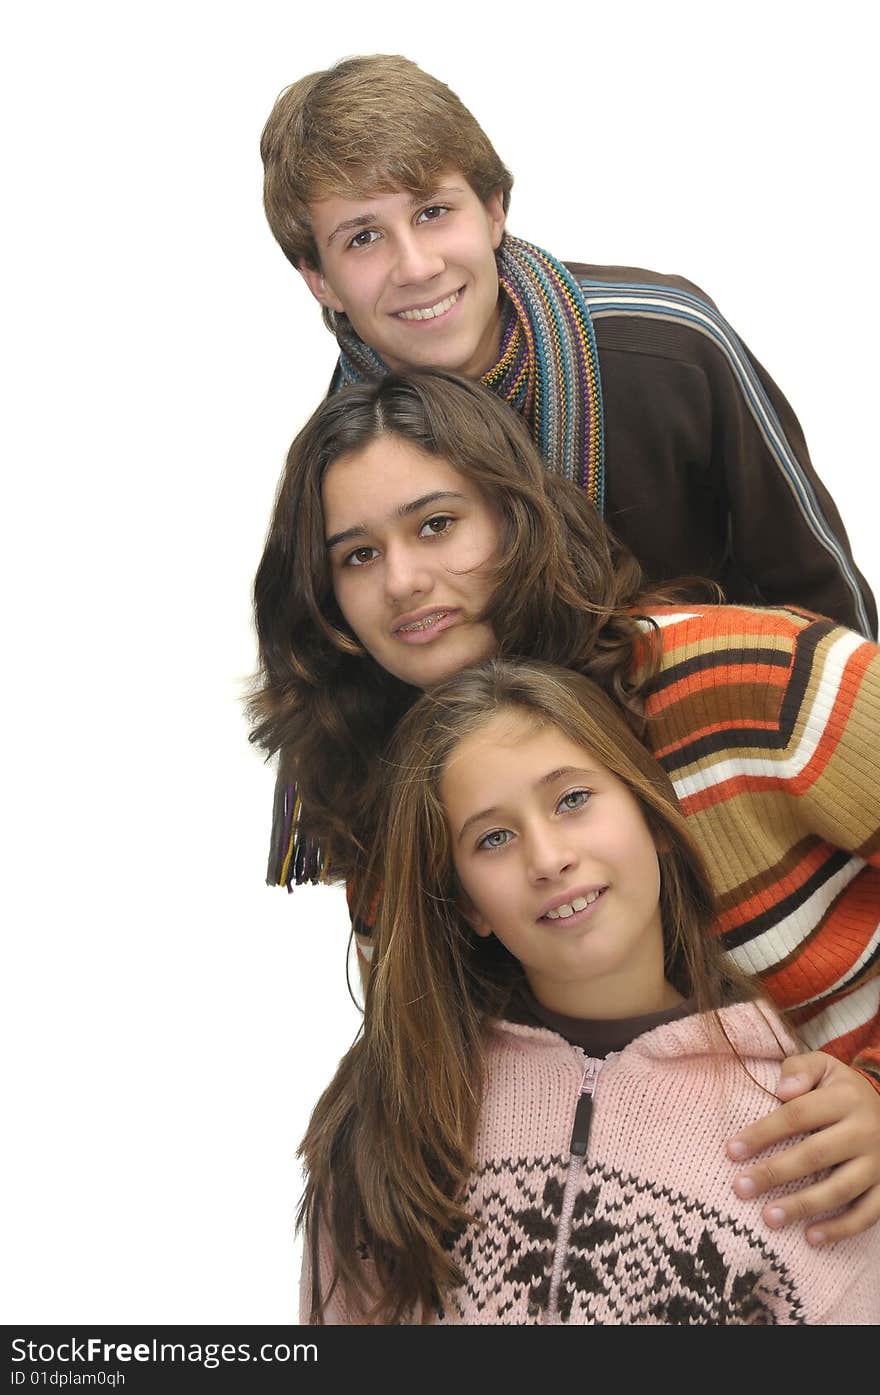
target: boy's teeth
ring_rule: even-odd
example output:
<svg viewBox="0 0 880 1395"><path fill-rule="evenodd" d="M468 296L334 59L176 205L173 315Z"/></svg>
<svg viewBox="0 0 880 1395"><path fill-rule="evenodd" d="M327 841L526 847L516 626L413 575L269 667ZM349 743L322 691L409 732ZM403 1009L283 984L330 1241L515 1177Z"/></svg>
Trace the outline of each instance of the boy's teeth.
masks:
<svg viewBox="0 0 880 1395"><path fill-rule="evenodd" d="M433 306L423 309L415 309L398 312L398 316L406 320L424 320L434 318L444 313L452 307L458 298L459 292L457 291L450 296Z"/></svg>
<svg viewBox="0 0 880 1395"><path fill-rule="evenodd" d="M553 910L547 912L545 918L551 919L562 918L568 918L576 912L584 909L595 901L601 893L597 890L590 893L585 897L575 897L571 903L565 903Z"/></svg>

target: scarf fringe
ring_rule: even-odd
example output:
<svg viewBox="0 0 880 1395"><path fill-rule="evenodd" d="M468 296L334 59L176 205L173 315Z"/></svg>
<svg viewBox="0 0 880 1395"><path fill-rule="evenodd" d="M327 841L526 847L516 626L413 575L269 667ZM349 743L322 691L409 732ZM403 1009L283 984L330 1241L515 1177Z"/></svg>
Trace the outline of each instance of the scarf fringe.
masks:
<svg viewBox="0 0 880 1395"><path fill-rule="evenodd" d="M301 802L295 784L287 782L279 773L275 789L270 847L266 876L267 886L285 886L290 893L295 886L326 883L332 880L329 852L325 852L317 841L305 835L300 828Z"/></svg>

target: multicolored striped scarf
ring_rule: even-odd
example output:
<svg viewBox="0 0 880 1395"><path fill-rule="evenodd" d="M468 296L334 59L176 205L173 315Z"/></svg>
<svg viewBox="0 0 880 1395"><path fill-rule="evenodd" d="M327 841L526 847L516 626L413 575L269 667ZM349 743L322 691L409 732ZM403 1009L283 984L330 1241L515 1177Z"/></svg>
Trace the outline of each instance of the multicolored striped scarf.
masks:
<svg viewBox="0 0 880 1395"><path fill-rule="evenodd" d="M598 356L591 319L580 288L565 266L537 247L506 233L496 257L501 291L501 334L499 362L480 381L526 417L536 446L549 469L579 483L601 514L604 504L604 436ZM276 790L267 883L289 887L333 878L328 857L298 827L299 804L295 787L279 779ZM333 316L340 353L330 392L358 382L379 380L390 372L380 356L359 338L344 315Z"/></svg>
<svg viewBox="0 0 880 1395"><path fill-rule="evenodd" d="M497 255L501 300L501 338L499 362L480 381L526 417L536 446L549 469L579 483L601 514L604 503L604 451L602 402L597 350L591 318L579 286L565 266L534 245L506 234ZM386 375L389 370L377 353L359 338L344 315L334 316L340 356L330 391L361 381L374 381Z"/></svg>

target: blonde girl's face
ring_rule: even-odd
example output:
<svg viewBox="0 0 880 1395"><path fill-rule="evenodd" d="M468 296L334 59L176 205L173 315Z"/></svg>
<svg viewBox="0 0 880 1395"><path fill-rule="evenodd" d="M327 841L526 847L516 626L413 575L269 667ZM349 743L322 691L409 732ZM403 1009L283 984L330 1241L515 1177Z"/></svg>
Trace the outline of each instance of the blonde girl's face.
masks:
<svg viewBox="0 0 880 1395"><path fill-rule="evenodd" d="M659 865L653 838L634 794L592 754L551 724L539 725L529 714L512 709L500 712L459 743L441 779L439 792L449 826L454 865L464 894L464 911L477 935L495 935L522 964L534 996L549 1009L574 1017L619 1018L660 1010L681 1000L664 978Z"/></svg>

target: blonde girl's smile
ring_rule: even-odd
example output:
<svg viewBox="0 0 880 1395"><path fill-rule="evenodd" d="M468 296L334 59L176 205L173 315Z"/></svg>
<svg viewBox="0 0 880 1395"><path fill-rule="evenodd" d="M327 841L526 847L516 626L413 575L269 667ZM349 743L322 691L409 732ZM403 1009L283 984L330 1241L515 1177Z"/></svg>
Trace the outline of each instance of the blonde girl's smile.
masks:
<svg viewBox="0 0 880 1395"><path fill-rule="evenodd" d="M573 925L579 924L593 909L599 899L608 888L604 886L596 888L583 889L570 896L555 898L549 907L542 912L538 919L548 921L562 920Z"/></svg>

